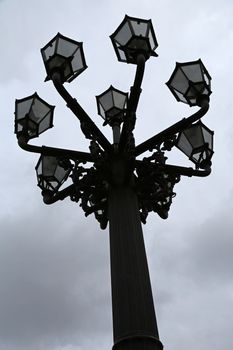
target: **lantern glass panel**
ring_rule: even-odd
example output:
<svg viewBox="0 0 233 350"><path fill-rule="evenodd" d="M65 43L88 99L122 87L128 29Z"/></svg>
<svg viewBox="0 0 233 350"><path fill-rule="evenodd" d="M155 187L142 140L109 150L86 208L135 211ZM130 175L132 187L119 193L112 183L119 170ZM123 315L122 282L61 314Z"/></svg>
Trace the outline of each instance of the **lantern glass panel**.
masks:
<svg viewBox="0 0 233 350"><path fill-rule="evenodd" d="M151 27L149 29L148 35L151 48L151 50L155 50L156 49L158 45L156 40L155 37L152 32Z"/></svg>
<svg viewBox="0 0 233 350"><path fill-rule="evenodd" d="M59 166L58 165L55 172L55 176L58 181L58 182L62 182L64 178L65 177L67 172L66 171L63 167Z"/></svg>
<svg viewBox="0 0 233 350"><path fill-rule="evenodd" d="M121 46L126 45L128 41L129 41L132 36L132 33L128 22L126 22L120 29L116 35L115 34L114 40L116 40Z"/></svg>
<svg viewBox="0 0 233 350"><path fill-rule="evenodd" d="M212 151L213 149L213 133L212 133L205 128L202 128L203 135L205 142L209 144L209 147Z"/></svg>
<svg viewBox="0 0 233 350"><path fill-rule="evenodd" d="M201 146L205 143L204 140L203 136L202 131L201 125L198 123L199 124L195 124L191 127L185 130L184 133L189 141L193 148L197 148Z"/></svg>
<svg viewBox="0 0 233 350"><path fill-rule="evenodd" d="M179 136L177 144L177 147L189 157L190 157L191 154L193 149L191 145L186 137L184 133L181 133Z"/></svg>
<svg viewBox="0 0 233 350"><path fill-rule="evenodd" d="M121 49L119 49L118 53L119 57L122 61L126 61L126 56L125 52Z"/></svg>
<svg viewBox="0 0 233 350"><path fill-rule="evenodd" d="M51 41L50 43L46 48L42 49L42 54L45 61L49 60L49 58L53 56L55 54L56 44L57 41L55 39L52 43Z"/></svg>
<svg viewBox="0 0 233 350"><path fill-rule="evenodd" d="M30 113L30 118L35 121L39 121L45 117L48 113L50 111L50 107L46 105L41 101L38 99L34 99Z"/></svg>
<svg viewBox="0 0 233 350"><path fill-rule="evenodd" d="M69 57L73 55L78 48L77 44L76 43L72 43L68 38L65 39L60 37L58 40L58 43L56 51L59 55L61 55L65 57Z"/></svg>
<svg viewBox="0 0 233 350"><path fill-rule="evenodd" d="M19 119L25 118L25 115L30 112L29 111L32 103L33 98L19 102L17 102L16 109L16 118Z"/></svg>
<svg viewBox="0 0 233 350"><path fill-rule="evenodd" d="M203 77L202 72L200 65L200 63L196 64L190 65L183 65L182 68L183 71L189 80L193 82L198 82L203 81Z"/></svg>
<svg viewBox="0 0 233 350"><path fill-rule="evenodd" d="M106 93L107 94L102 95L99 99L100 103L105 111L109 110L114 105L112 92L111 90Z"/></svg>
<svg viewBox="0 0 233 350"><path fill-rule="evenodd" d="M53 176L56 168L58 164L57 159L56 157L49 156L45 156L42 158L43 166L43 170L42 174L44 177L48 177Z"/></svg>
<svg viewBox="0 0 233 350"><path fill-rule="evenodd" d="M85 65L83 61L83 57L82 57L80 49L79 49L76 51L71 63L72 66L74 71L78 70L83 69L83 68Z"/></svg>
<svg viewBox="0 0 233 350"><path fill-rule="evenodd" d="M189 86L189 82L187 78L184 74L181 69L178 69L175 74L172 81L171 82L171 86L175 89L184 94L187 90Z"/></svg>
<svg viewBox="0 0 233 350"><path fill-rule="evenodd" d="M51 121L51 112L49 112L47 116L45 116L47 117L43 119L39 125L39 134L43 133L46 130L50 127Z"/></svg>
<svg viewBox="0 0 233 350"><path fill-rule="evenodd" d="M187 101L183 95L183 94L176 90L174 90L174 92L182 102L187 103Z"/></svg>
<svg viewBox="0 0 233 350"><path fill-rule="evenodd" d="M105 111L102 106L100 102L98 105L99 109L99 113L105 120Z"/></svg>
<svg viewBox="0 0 233 350"><path fill-rule="evenodd" d="M131 22L134 32L136 36L141 36L146 37L148 25L147 23L135 20L131 20Z"/></svg>
<svg viewBox="0 0 233 350"><path fill-rule="evenodd" d="M114 105L120 109L124 109L125 107L126 102L127 98L125 94L121 94L115 91L113 91L113 93Z"/></svg>

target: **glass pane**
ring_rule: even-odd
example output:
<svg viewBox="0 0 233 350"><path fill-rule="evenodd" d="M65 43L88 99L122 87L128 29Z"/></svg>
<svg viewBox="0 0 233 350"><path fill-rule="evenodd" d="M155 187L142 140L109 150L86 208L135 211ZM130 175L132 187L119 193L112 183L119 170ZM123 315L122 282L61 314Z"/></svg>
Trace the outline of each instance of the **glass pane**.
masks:
<svg viewBox="0 0 233 350"><path fill-rule="evenodd" d="M51 181L47 182L47 184L48 188L54 190L58 189L59 185L54 179L53 181Z"/></svg>
<svg viewBox="0 0 233 350"><path fill-rule="evenodd" d="M43 117L44 116L41 116L36 110L35 112L37 113L34 113L34 109L32 108L29 115L29 120L30 120L38 124L39 124L41 120Z"/></svg>
<svg viewBox="0 0 233 350"><path fill-rule="evenodd" d="M188 78L193 82L198 82L203 81L202 72L200 68L200 66L198 62L197 64L189 65L182 66L182 69Z"/></svg>
<svg viewBox="0 0 233 350"><path fill-rule="evenodd" d="M185 135L183 134L185 133L181 133L178 140L177 147L182 151L183 151L189 158L192 152L192 147L190 143L188 141Z"/></svg>
<svg viewBox="0 0 233 350"><path fill-rule="evenodd" d="M186 137L193 148L197 148L203 145L204 141L202 131L200 124L197 124L187 129L183 132L186 136Z"/></svg>
<svg viewBox="0 0 233 350"><path fill-rule="evenodd" d="M190 98L188 99L191 104L196 105L197 103L196 98Z"/></svg>
<svg viewBox="0 0 233 350"><path fill-rule="evenodd" d="M135 35L139 36L143 36L146 37L147 27L148 27L148 23L136 21L135 20L131 20L131 22Z"/></svg>
<svg viewBox="0 0 233 350"><path fill-rule="evenodd" d="M119 49L118 50L118 51L120 58L122 61L126 61L126 56L123 50Z"/></svg>
<svg viewBox="0 0 233 350"><path fill-rule="evenodd" d="M32 102L33 99L29 99L27 100L26 100L22 102L17 102L16 109L16 118L19 119L24 118L27 113L29 113L29 112Z"/></svg>
<svg viewBox="0 0 233 350"><path fill-rule="evenodd" d="M64 181L66 177L67 171L62 167L58 165L55 172L55 177L60 184L62 184Z"/></svg>
<svg viewBox="0 0 233 350"><path fill-rule="evenodd" d="M27 131L29 136L33 137L37 135L38 131L38 125L33 122L34 121L28 120L26 123Z"/></svg>
<svg viewBox="0 0 233 350"><path fill-rule="evenodd" d="M152 52L156 47L157 46L154 40L154 38L152 34L151 29L149 31L149 40L151 47Z"/></svg>
<svg viewBox="0 0 233 350"><path fill-rule="evenodd" d="M105 119L105 112L101 104L99 104L100 115Z"/></svg>
<svg viewBox="0 0 233 350"><path fill-rule="evenodd" d="M201 160L202 152L200 151L197 152L192 155L192 160L194 160L194 162L199 162Z"/></svg>
<svg viewBox="0 0 233 350"><path fill-rule="evenodd" d="M126 96L123 94L121 94L115 91L113 91L114 106L118 107L120 109L124 109L126 102Z"/></svg>
<svg viewBox="0 0 233 350"><path fill-rule="evenodd" d="M73 55L78 46L78 45L71 42L62 38L59 38L58 42L57 53L65 57L69 57Z"/></svg>
<svg viewBox="0 0 233 350"><path fill-rule="evenodd" d="M75 54L72 60L72 67L74 72L75 72L83 68L84 66L82 59L80 48Z"/></svg>
<svg viewBox="0 0 233 350"><path fill-rule="evenodd" d="M41 175L42 173L42 162L40 158L40 161L38 165L37 172L38 175Z"/></svg>
<svg viewBox="0 0 233 350"><path fill-rule="evenodd" d="M48 156L44 156L42 162L43 160L43 174L41 174L45 177L53 176L55 171L58 164L57 158L56 157Z"/></svg>
<svg viewBox="0 0 233 350"><path fill-rule="evenodd" d="M55 52L56 41L57 40L53 41L51 45L49 46L44 50L43 51L44 57L46 62L51 56L53 56Z"/></svg>
<svg viewBox="0 0 233 350"><path fill-rule="evenodd" d="M115 36L113 39L114 40L115 40L121 45L125 45L129 40L132 36L132 34L128 23L125 23L123 27L120 30Z"/></svg>
<svg viewBox="0 0 233 350"><path fill-rule="evenodd" d="M189 82L183 72L179 69L178 69L175 74L171 83L171 86L180 92L184 94L187 90L189 86Z"/></svg>
<svg viewBox="0 0 233 350"><path fill-rule="evenodd" d="M23 130L23 125L22 124L18 122L16 125L16 128L15 133L17 134Z"/></svg>
<svg viewBox="0 0 233 350"><path fill-rule="evenodd" d="M208 76L207 77L206 73L204 73L204 79L208 86L210 86L210 80Z"/></svg>
<svg viewBox="0 0 233 350"><path fill-rule="evenodd" d="M186 98L179 92L180 91L174 90L174 92L178 97L181 101L187 103L187 102Z"/></svg>
<svg viewBox="0 0 233 350"><path fill-rule="evenodd" d="M30 113L30 119L34 120L35 122L39 122L49 111L50 108L39 100L38 99L34 99L32 107Z"/></svg>
<svg viewBox="0 0 233 350"><path fill-rule="evenodd" d="M207 129L203 127L202 129L204 140L204 142L209 144L209 147L212 151L213 149L213 134L207 130Z"/></svg>
<svg viewBox="0 0 233 350"><path fill-rule="evenodd" d="M49 128L50 128L51 118L51 112L40 122L39 127L39 134L43 133L43 132Z"/></svg>
<svg viewBox="0 0 233 350"><path fill-rule="evenodd" d="M113 98L112 93L112 91L109 91L101 97L99 98L99 102L100 102L102 106L105 111L110 109L110 108L114 106Z"/></svg>

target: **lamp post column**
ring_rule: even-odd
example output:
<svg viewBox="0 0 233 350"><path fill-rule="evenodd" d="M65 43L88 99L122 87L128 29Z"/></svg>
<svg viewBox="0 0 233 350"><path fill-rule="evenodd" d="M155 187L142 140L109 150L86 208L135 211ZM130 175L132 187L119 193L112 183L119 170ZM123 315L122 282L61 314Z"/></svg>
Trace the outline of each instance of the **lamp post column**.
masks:
<svg viewBox="0 0 233 350"><path fill-rule="evenodd" d="M163 346L159 339L148 268L143 236L136 195L134 189L128 185L126 186L118 186L110 188L109 201L110 248L111 268L112 296L113 326L114 344L113 349L142 350L161 350Z"/></svg>

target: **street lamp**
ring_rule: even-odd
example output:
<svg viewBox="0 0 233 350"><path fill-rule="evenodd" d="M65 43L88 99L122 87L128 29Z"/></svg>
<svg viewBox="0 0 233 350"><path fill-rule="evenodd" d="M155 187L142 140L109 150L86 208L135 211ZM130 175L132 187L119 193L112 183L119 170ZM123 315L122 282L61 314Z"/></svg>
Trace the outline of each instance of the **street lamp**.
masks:
<svg viewBox="0 0 233 350"><path fill-rule="evenodd" d="M168 82L166 83L169 88L174 95L177 100L188 104L191 106L199 105L202 103L198 99L203 96L209 96L211 93L211 78L209 74L201 60L200 59L196 61L181 63L177 63L174 71Z"/></svg>
<svg viewBox="0 0 233 350"><path fill-rule="evenodd" d="M113 143L116 147L119 143L120 137L120 126L124 119L125 118L128 94L116 89L112 85L111 87L97 97L96 95L98 114L103 117L104 121L104 126L108 124L112 127L113 131Z"/></svg>
<svg viewBox="0 0 233 350"><path fill-rule="evenodd" d="M15 105L15 132L18 136L21 132L27 135L29 139L37 137L42 133L53 126L53 120L54 106L49 105L49 104L39 97L37 93L34 94L25 98L16 100Z"/></svg>
<svg viewBox="0 0 233 350"><path fill-rule="evenodd" d="M83 51L82 43L70 39L58 33L45 47L41 49L41 53L44 61L45 66L48 76L46 77L46 81L52 79L52 72L58 70L60 73L62 78L62 82L70 82L74 79L80 74L87 68Z"/></svg>
<svg viewBox="0 0 233 350"><path fill-rule="evenodd" d="M19 146L25 150L40 154L40 158L36 166L38 185L41 189L44 202L50 204L68 197L73 201L78 202L87 216L93 213L101 228L105 229L109 222L111 269L112 301L114 349L161 350L163 346L159 338L142 230L141 222L145 224L149 212L156 212L162 219L167 219L172 201L175 196L174 187L182 176L207 177L211 172L211 160L213 153L213 132L202 123L201 119L209 109L210 86L211 78L201 60L176 64L175 69L167 85L177 100L200 108L194 114L181 120L138 145L135 145L134 132L137 111L146 61L152 56L157 56L155 50L158 45L151 21L126 16L111 38L118 60L136 65L136 74L129 93L123 92L111 86L104 92L96 97L98 113L104 120L104 124L113 128L113 142L109 142L87 113L65 88L63 84L71 81L87 68L81 43L70 39L58 33L41 51L47 73L47 80L51 80L68 107L79 120L81 129L85 137L90 140L89 152L32 145L28 141L52 126L53 113L54 107L46 103L36 94L16 101L15 120L15 130ZM179 148L195 165L195 168L167 164L167 153L175 147ZM149 151L150 155L138 158L142 154ZM64 186L69 177L71 185Z"/></svg>
<svg viewBox="0 0 233 350"><path fill-rule="evenodd" d="M179 134L176 145L179 149L189 157L189 159L195 163L197 169L200 168L204 169L211 166L211 160L213 153L213 132L208 128L200 121L198 121L190 126Z"/></svg>
<svg viewBox="0 0 233 350"><path fill-rule="evenodd" d="M66 167L61 160L60 162L58 157L51 156L47 156L41 155L35 169L37 174L38 185L42 190L43 191L50 191L52 195L57 192L62 185L67 179L71 170L70 167Z"/></svg>

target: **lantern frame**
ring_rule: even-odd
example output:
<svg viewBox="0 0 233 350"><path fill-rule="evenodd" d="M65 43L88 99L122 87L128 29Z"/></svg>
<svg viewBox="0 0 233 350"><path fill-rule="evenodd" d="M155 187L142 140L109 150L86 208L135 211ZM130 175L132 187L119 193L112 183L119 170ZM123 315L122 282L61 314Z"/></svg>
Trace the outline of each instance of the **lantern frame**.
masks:
<svg viewBox="0 0 233 350"><path fill-rule="evenodd" d="M87 67L84 54L83 47L83 42L79 42L62 35L58 32L56 36L47 43L41 50L41 52L47 74L45 81L52 79L52 75L54 71L59 71L63 83L66 82L70 82L83 72ZM75 47L70 52L65 55L64 51L64 47L59 44L63 42L66 45L65 50L70 47ZM51 51L51 56L49 52L49 51Z"/></svg>
<svg viewBox="0 0 233 350"><path fill-rule="evenodd" d="M147 20L133 17L126 15L121 23L112 35L110 35L111 40L118 59L119 61L128 63L137 64L137 57L139 53L142 53L147 60L151 56L158 56L155 50L158 46L158 44L151 20ZM145 31L140 33L139 25L146 25ZM128 30L128 39L125 39L124 36ZM123 34L123 37L120 39L117 37ZM139 33L136 32L139 31Z"/></svg>
<svg viewBox="0 0 233 350"><path fill-rule="evenodd" d="M194 124L179 133L178 137L176 141L176 147L181 151L196 165L196 169L202 168L203 169L209 168L211 165L211 159L214 153L213 148L213 140L214 132L208 128L204 123L200 120Z"/></svg>
<svg viewBox="0 0 233 350"><path fill-rule="evenodd" d="M178 102L182 102L188 104L192 106L200 105L202 95L209 97L212 92L211 89L211 77L203 63L200 58L199 60L181 63L176 62L175 68L170 78L166 84ZM199 66L199 72L197 72L200 76L200 80L194 77L188 77L193 73L191 70L193 66ZM180 81L177 77L179 73L180 77ZM190 67L190 73L188 70L187 67Z"/></svg>
<svg viewBox="0 0 233 350"><path fill-rule="evenodd" d="M14 129L15 134L19 135L22 133L26 134L29 139L31 139L39 136L40 134L53 127L53 120L54 110L55 106L49 104L45 101L35 92L35 93L31 95L24 98L15 100L15 131ZM45 111L43 115L42 110L36 111L36 104L38 105L37 108L44 106ZM41 117L37 114L42 114ZM20 108L21 103L23 106ZM25 108L25 111L22 110Z"/></svg>
<svg viewBox="0 0 233 350"><path fill-rule="evenodd" d="M49 191L55 193L56 193L63 184L67 179L71 171L71 168L67 168L65 169L60 163L63 161L57 157L53 156L49 156L41 155L37 163L35 168L38 182L38 187L39 187L44 191ZM64 173L60 180L59 178L60 174L59 175L59 171L63 171ZM45 167L47 167L46 171L51 174L44 174L45 172ZM52 163L53 159L55 162ZM44 163L48 162L48 164Z"/></svg>
<svg viewBox="0 0 233 350"><path fill-rule="evenodd" d="M128 97L128 93L122 92L122 91L115 88L111 85L108 89L101 94L97 96L96 97L97 107L98 113L105 121L104 120L104 125L110 124L108 125L112 126L116 123L119 125L124 121L125 114L127 109ZM117 100L120 97L122 99L119 104ZM108 100L103 101L105 96L107 99L107 96L109 96ZM102 100L103 102L100 101Z"/></svg>

